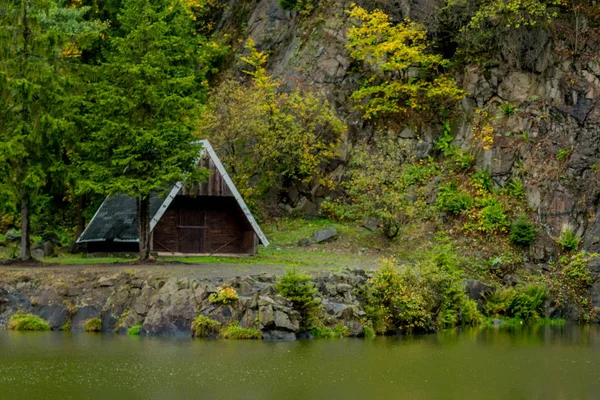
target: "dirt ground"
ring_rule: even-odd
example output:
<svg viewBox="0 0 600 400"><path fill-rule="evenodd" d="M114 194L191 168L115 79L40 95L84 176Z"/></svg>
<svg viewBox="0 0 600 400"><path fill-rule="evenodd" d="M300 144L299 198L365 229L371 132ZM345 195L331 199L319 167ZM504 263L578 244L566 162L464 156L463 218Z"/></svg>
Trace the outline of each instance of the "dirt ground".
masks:
<svg viewBox="0 0 600 400"><path fill-rule="evenodd" d="M264 274L277 275L284 275L287 269L294 268L298 272L302 272L314 276L327 275L332 272L343 270L340 266L305 265L293 267L283 265L263 264L254 263L250 264L232 263L199 263L157 262L148 264L128 263L100 264L92 265L67 265L34 263L28 264L16 264L0 265L0 274L5 277L22 275L41 276L47 275L58 276L76 275L87 272L102 275L112 275L122 272L134 273L138 275L169 277L192 278L196 279L220 277L227 278ZM368 264L355 265L354 268L369 269L375 269L378 265L367 263Z"/></svg>

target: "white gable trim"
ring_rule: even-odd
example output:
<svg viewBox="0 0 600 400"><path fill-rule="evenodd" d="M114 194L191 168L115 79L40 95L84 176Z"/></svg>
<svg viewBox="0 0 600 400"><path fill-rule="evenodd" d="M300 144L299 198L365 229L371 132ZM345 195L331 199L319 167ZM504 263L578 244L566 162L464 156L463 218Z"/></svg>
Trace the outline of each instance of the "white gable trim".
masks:
<svg viewBox="0 0 600 400"><path fill-rule="evenodd" d="M248 221L257 235L261 243L266 247L270 244L266 236L262 231L234 184L208 140L201 140L197 142L203 146L198 156L200 160L206 151L208 153L227 186L232 193L234 197ZM151 231L153 230L172 202L183 186L183 182L177 182L151 221Z"/></svg>

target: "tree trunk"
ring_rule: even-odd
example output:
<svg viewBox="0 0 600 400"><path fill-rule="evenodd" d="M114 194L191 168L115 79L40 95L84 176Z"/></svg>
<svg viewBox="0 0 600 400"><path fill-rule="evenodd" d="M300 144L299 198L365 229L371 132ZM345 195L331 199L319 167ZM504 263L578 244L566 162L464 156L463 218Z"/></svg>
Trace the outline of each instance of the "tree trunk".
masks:
<svg viewBox="0 0 600 400"><path fill-rule="evenodd" d="M85 229L85 219L83 215L84 205L85 205L84 198L83 196L80 196L78 200L76 211L77 224L76 231L76 238L79 238Z"/></svg>
<svg viewBox="0 0 600 400"><path fill-rule="evenodd" d="M30 209L29 198L28 193L23 189L21 192L21 246L20 257L22 261L27 261L31 259L30 232L30 222L29 213Z"/></svg>
<svg viewBox="0 0 600 400"><path fill-rule="evenodd" d="M149 197L138 197L137 202L139 245L139 259L142 261L147 261L150 257L150 237L151 239L150 230L150 198Z"/></svg>

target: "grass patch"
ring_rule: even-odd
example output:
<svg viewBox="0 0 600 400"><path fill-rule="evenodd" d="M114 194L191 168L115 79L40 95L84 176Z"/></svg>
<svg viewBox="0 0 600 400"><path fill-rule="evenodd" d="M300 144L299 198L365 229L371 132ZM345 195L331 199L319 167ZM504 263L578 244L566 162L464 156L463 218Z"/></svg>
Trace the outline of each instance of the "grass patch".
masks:
<svg viewBox="0 0 600 400"><path fill-rule="evenodd" d="M10 319L8 325L8 330L21 331L47 331L51 330L49 323L43 319L37 316L32 314L20 313L15 313Z"/></svg>
<svg viewBox="0 0 600 400"><path fill-rule="evenodd" d="M334 339L351 336L350 329L342 323L340 323L331 328L323 326L315 327L311 330L311 334L312 334L314 338L330 339Z"/></svg>
<svg viewBox="0 0 600 400"><path fill-rule="evenodd" d="M262 334L259 330L251 328L243 328L238 326L236 322L231 324L220 331L219 337L225 339L262 339Z"/></svg>
<svg viewBox="0 0 600 400"><path fill-rule="evenodd" d="M203 315L199 315L192 323L191 328L193 338L194 337L207 337L213 334L218 334L221 323Z"/></svg>
<svg viewBox="0 0 600 400"><path fill-rule="evenodd" d="M135 325L129 328L128 327L127 334L129 336L139 336L142 328L142 325L138 325Z"/></svg>
<svg viewBox="0 0 600 400"><path fill-rule="evenodd" d="M85 321L84 320L83 327L85 332L101 332L102 330L102 322L100 318L92 318Z"/></svg>

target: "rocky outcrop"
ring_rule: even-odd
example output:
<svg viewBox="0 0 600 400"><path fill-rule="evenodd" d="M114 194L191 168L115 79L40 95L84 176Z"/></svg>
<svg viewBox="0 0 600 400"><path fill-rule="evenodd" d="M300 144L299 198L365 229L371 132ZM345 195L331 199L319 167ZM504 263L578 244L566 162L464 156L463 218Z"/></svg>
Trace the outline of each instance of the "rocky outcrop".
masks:
<svg viewBox="0 0 600 400"><path fill-rule="evenodd" d="M163 336L190 336L192 321L199 315L204 315L225 325L236 323L245 328L253 328L261 330L265 339L295 339L301 332L300 314L290 301L275 292L275 276L264 274L235 278L225 282L222 278L206 279L170 278L166 279L121 272L110 277L84 271L78 276L51 282L29 276L22 276L11 282L0 282L0 329L5 329L10 316L18 311L35 314L47 320L55 331L69 323L72 331L82 331L84 322L92 318L101 318L103 331L124 334L131 326L142 325L142 335ZM342 273L314 279L326 314L325 322L332 326L343 322L355 336L362 335L365 316L360 299L354 294L355 290L366 282L366 272L361 270L348 270ZM210 297L223 283L235 289L239 299L228 304L211 303Z"/></svg>
<svg viewBox="0 0 600 400"><path fill-rule="evenodd" d="M498 55L504 61L488 65L485 70L476 65L468 65L457 74L456 79L468 94L461 103L453 126L454 144L476 154L478 167L489 169L496 184L503 187L515 177L524 181L528 204L535 210L541 231L531 256L534 261L544 263L556 257L556 245L554 240L564 227L571 227L582 239L583 250L600 252L600 220L596 217L600 212L600 146L600 68L598 43L589 43L584 52L594 57L565 57L566 44L545 30L532 30L528 38L537 45L523 48L523 43L514 43L515 48ZM323 0L311 15L282 10L278 0L259 0L251 3L245 22L245 35L255 41L259 49L270 54L268 68L270 73L284 82L284 87L300 86L321 92L334 104L339 114L348 124L348 136L341 141L339 152L341 159L346 160L353 144L374 136L375 128L354 111L351 95L365 78L359 65L350 58L347 49L347 31L352 22L346 12L353 2L344 0ZM406 18L423 23L434 38L439 28L441 2L437 0L363 1L355 2L370 10L378 8L389 14L395 22ZM417 159L431 155L441 131L441 126L424 126L416 133L411 127L399 125L387 129L396 129L401 142ZM494 147L478 152L473 133L473 117L476 109L486 110L494 120ZM306 213L318 213L318 203L329 193L319 191L314 194L290 193L291 209L302 206ZM516 109L514 114L504 116L498 107L508 103ZM337 176L343 176L343 170L335 165ZM233 9L242 0L233 0L230 4ZM225 20L220 26L230 26Z"/></svg>

